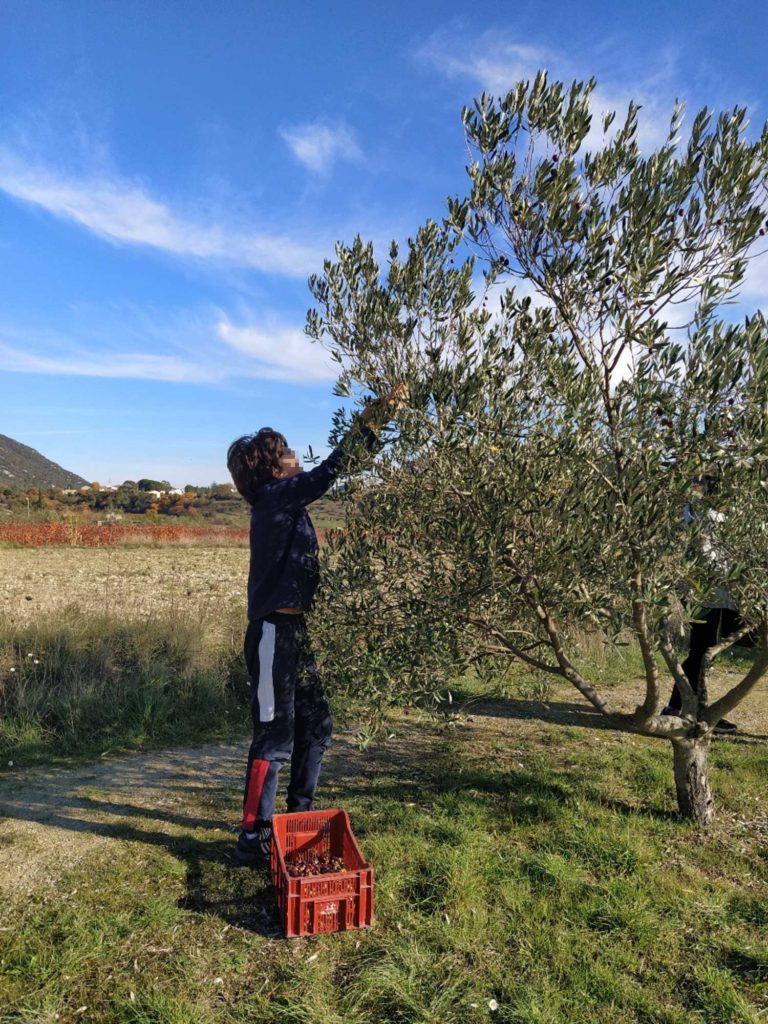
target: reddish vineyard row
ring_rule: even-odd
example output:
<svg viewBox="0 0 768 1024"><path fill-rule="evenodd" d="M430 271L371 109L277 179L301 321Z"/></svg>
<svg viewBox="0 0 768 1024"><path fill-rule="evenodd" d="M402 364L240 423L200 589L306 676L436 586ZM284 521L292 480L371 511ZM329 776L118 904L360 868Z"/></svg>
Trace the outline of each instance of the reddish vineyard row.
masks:
<svg viewBox="0 0 768 1024"><path fill-rule="evenodd" d="M137 526L114 524L27 523L0 523L0 542L9 542L29 546L58 546L62 545L92 547L135 543L166 544L241 544L248 542L248 528L214 527L194 527L174 525L145 525Z"/></svg>

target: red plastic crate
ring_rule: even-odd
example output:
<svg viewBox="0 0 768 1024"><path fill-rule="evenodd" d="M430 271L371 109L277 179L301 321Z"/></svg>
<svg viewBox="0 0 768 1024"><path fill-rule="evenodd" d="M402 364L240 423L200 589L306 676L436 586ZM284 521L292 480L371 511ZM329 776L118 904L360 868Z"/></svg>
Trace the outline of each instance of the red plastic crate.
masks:
<svg viewBox="0 0 768 1024"><path fill-rule="evenodd" d="M364 860L351 828L348 813L335 809L274 815L272 820L273 834L270 861L272 880L277 892L277 899L286 938L369 927L372 921L373 899L373 868ZM299 877L289 875L286 866L293 856L305 856L310 853L341 858L347 870L343 872Z"/></svg>

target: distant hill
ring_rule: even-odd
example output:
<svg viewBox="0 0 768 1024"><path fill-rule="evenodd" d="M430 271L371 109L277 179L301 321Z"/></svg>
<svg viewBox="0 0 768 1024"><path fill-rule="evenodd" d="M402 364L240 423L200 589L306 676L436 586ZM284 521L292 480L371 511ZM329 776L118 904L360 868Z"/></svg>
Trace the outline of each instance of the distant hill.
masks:
<svg viewBox="0 0 768 1024"><path fill-rule="evenodd" d="M86 485L88 481L76 474L68 471L46 458L34 449L0 433L0 488L5 487L19 488L44 487L74 488Z"/></svg>

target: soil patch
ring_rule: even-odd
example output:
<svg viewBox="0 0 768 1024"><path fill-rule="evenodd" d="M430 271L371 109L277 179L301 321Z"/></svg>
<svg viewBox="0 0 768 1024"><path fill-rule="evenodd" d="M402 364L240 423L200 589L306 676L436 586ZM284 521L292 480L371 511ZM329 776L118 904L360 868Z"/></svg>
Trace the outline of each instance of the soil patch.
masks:
<svg viewBox="0 0 768 1024"><path fill-rule="evenodd" d="M219 743L138 754L71 769L28 769L2 779L0 790L0 890L18 896L52 884L67 871L108 845L117 857L128 857L135 843L170 846L181 839L209 840L213 831L225 839L238 830L238 803L248 746L246 739L236 744ZM538 739L554 727L584 729L582 743L590 745L655 743L659 741L611 731L605 720L569 688L557 686L548 701L474 698L450 709L437 720L420 716L401 716L389 741L363 751L356 746L353 730L337 732L327 756L319 795L322 806L332 806L335 785L352 792L382 771L410 773L427 759L437 755L442 734L449 730L478 755L515 759L517 743ZM736 710L739 734L715 742L768 744L768 693L762 687ZM612 702L627 710L637 704L639 684L630 682L611 691ZM735 682L736 673L719 677L717 691ZM231 814L222 815L221 806L232 807Z"/></svg>
<svg viewBox="0 0 768 1024"><path fill-rule="evenodd" d="M0 891L18 896L55 883L61 875L108 846L116 857L130 856L134 843L169 846L181 839L210 839L213 831L223 839L239 831L238 802L245 770L248 740L235 744L218 743L137 754L76 768L30 769L4 777L0 784ZM421 756L429 757L437 732L404 719L393 739L373 749L361 750L355 743L353 730L338 732L327 754L319 797L327 807L329 784L348 788L386 768L390 771ZM232 816L221 816L221 805L230 802L233 809ZM232 794L232 801L222 800L221 794Z"/></svg>

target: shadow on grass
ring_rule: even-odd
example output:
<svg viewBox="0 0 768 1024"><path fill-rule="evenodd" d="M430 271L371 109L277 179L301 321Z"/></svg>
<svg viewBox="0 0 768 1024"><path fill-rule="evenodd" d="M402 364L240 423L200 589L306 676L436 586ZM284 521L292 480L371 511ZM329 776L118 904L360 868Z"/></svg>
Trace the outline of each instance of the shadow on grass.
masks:
<svg viewBox="0 0 768 1024"><path fill-rule="evenodd" d="M215 914L228 924L268 937L278 937L281 933L274 897L267 873L240 867L233 861L234 833L225 838L205 839L184 835L173 835L163 831L143 828L122 821L110 822L97 822L72 816L65 805L59 814L51 814L44 823L49 826L160 848L183 863L185 871L185 893L176 904L183 909L206 914ZM141 808L132 808L133 813L146 817L151 813ZM129 809L123 805L119 810L122 815ZM130 860L126 857L127 868L130 872Z"/></svg>
<svg viewBox="0 0 768 1024"><path fill-rule="evenodd" d="M457 705L460 711L470 717L491 717L524 720L535 720L550 724L638 735L623 724L607 717L586 703L555 701L536 701L512 698L495 697L491 698L471 698ZM737 733L714 736L715 742L731 742L756 745L768 743L768 735L747 732L740 729ZM445 704L440 709L448 715L456 708L456 704L450 705Z"/></svg>
<svg viewBox="0 0 768 1024"><path fill-rule="evenodd" d="M684 820L678 810L654 807L645 805L634 805L615 799L604 799L599 801L600 806L632 819L638 817L660 822L674 822L682 824Z"/></svg>
<svg viewBox="0 0 768 1024"><path fill-rule="evenodd" d="M572 702L550 701L543 702L530 700L498 697L471 699L460 705L460 710L470 716L491 717L541 721L546 723L613 731L631 731L603 715L590 705ZM443 710L451 710L446 705Z"/></svg>
<svg viewBox="0 0 768 1024"><path fill-rule="evenodd" d="M220 743L197 748L144 753L70 769L55 767L32 770L0 784L0 814L8 819L38 823L51 833L45 844L49 852L57 849L56 830L86 834L150 846L167 852L184 866L184 892L178 906L198 913L213 914L229 924L272 938L281 934L272 887L267 873L240 867L232 860L246 758L247 742L236 745ZM420 770L412 752L417 749L419 729L413 728L414 735L407 740L408 755L393 746L379 750L376 757L355 749L350 742L339 741L326 760L325 784L321 792L324 806L344 806L359 799L364 805L378 799L393 803L421 799L432 780ZM118 851L127 877L131 875L131 853Z"/></svg>
<svg viewBox="0 0 768 1024"><path fill-rule="evenodd" d="M179 907L221 917L227 923L271 938L280 934L273 893L266 873L238 867L232 859L235 838L231 824L218 815L211 798L219 791L238 791L245 761L242 747L216 743L193 752L180 750L104 762L75 770L55 768L31 773L28 778L16 779L12 789L4 785L0 793L0 815L6 818L38 823L50 828L144 844L164 850L184 864L185 892L179 902ZM127 872L131 871L130 854L123 854ZM200 801L214 813L200 812ZM55 838L49 849L56 850Z"/></svg>
<svg viewBox="0 0 768 1024"><path fill-rule="evenodd" d="M763 745L768 744L768 735L750 733L739 729L738 733L715 737L716 742L726 742L744 745Z"/></svg>
<svg viewBox="0 0 768 1024"><path fill-rule="evenodd" d="M267 869L251 869L236 865L232 859L233 841L233 837L226 841L204 842L186 839L166 844L167 850L185 864L185 878L186 894L177 902L180 908L197 913L215 915L230 925L270 938L280 938L282 934L274 893Z"/></svg>
<svg viewBox="0 0 768 1024"><path fill-rule="evenodd" d="M732 948L723 954L723 965L734 974L751 982L758 982L763 983L768 982L768 956L765 952Z"/></svg>
<svg viewBox="0 0 768 1024"><path fill-rule="evenodd" d="M40 823L48 827L150 845L168 852L184 866L184 892L178 906L196 913L213 914L229 924L271 938L281 934L268 874L236 867L232 858L246 745L215 744L196 750L169 751L161 756L144 755L98 764L74 772L55 769L19 780L13 790L0 789L0 813L9 818ZM430 841L439 842L447 822L466 814L481 828L497 830L538 822L555 824L571 811L568 805L574 800L626 814L664 821L677 817L673 812L609 801L589 788L588 780L555 767L512 768L490 762L487 767L462 763L451 748L417 746L424 731L417 726L401 725L400 744L362 752L342 741L329 751L320 795L323 807L345 806L355 810L355 831L363 840L368 832L418 830ZM548 708L530 701L504 701L509 717L547 714ZM472 714L499 714L499 701L473 706ZM129 853L121 853L130 872Z"/></svg>
<svg viewBox="0 0 768 1024"><path fill-rule="evenodd" d="M227 923L272 938L281 934L268 874L236 866L232 858L235 837L228 809L236 814L243 757L242 749L222 746L201 751L196 763L171 752L158 764L142 756L94 766L92 771L36 773L35 781L0 794L0 812L8 818L39 823L52 830L65 830L151 846L166 851L184 866L184 892L178 906L197 913L214 914ZM479 770L444 762L442 758L408 760L386 746L373 754L348 748L329 758L321 798L324 806L357 806L356 833L363 839L370 829L399 831L415 826L434 841L446 820L469 811L486 826L557 820L573 791L567 782L525 771ZM130 870L130 853L120 852L127 874ZM200 812L201 797L214 813Z"/></svg>

